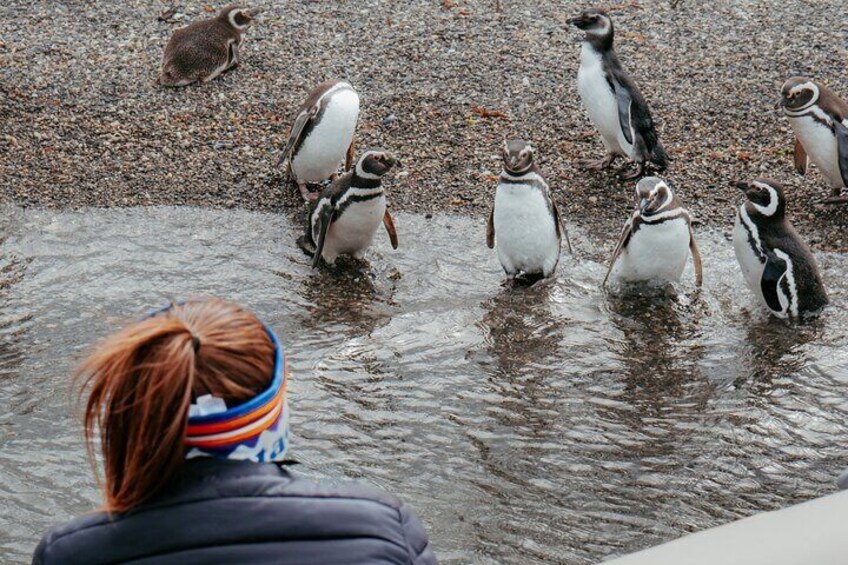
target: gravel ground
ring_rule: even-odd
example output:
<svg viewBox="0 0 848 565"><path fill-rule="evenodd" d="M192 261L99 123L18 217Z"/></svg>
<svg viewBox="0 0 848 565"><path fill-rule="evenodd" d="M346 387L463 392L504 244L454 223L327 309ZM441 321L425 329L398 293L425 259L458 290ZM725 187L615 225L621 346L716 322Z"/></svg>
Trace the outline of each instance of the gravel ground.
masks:
<svg viewBox="0 0 848 565"><path fill-rule="evenodd" d="M360 146L384 147L402 158L405 167L388 183L394 207L423 213L443 210L485 216L491 203L500 145L504 136L524 136L534 141L541 165L568 218L614 240L630 206L633 183L621 183L613 175L578 170L576 160L602 154L598 136L584 137L591 128L575 87L580 35L564 23L586 4L562 1L474 0L324 0L251 0L250 6L264 9L244 40L241 67L209 84L177 90L154 87L162 50L172 31L221 7L188 1L181 4L174 23L156 20L172 3L135 0L108 2L4 0L0 14L6 24L0 38L0 174L3 196L25 205L58 207L178 204L281 210L302 205L274 165L296 108L312 86L328 78L347 78L360 92L364 103L359 128ZM848 250L848 207L820 205L829 190L816 170L802 178L793 172L790 155L792 136L787 122L772 108L783 80L794 73L815 76L848 98L848 25L843 0L713 1L681 0L676 8L666 0L615 5L618 53L650 102L663 142L674 160L666 174L695 215L708 225L730 226L738 196L729 181L766 174L786 183L793 220L817 249Z"/></svg>

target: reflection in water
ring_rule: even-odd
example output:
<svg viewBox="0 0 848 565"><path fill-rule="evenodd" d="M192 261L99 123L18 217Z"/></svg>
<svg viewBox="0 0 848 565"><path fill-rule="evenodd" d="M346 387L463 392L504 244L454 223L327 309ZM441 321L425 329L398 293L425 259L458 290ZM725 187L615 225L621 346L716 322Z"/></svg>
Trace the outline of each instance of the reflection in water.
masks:
<svg viewBox="0 0 848 565"><path fill-rule="evenodd" d="M760 510L774 508L831 491L845 460L848 311L845 307L848 256L826 255L819 261L834 304L817 323L794 325L743 313L749 304L732 250L719 232L699 235L707 278L701 296L605 296L599 289L606 268L586 258L609 255L584 238L582 259L563 258L557 278L529 288L501 289L502 274L492 251L479 244L479 220L444 215L428 219L402 214L397 221L409 235L396 252L380 236L368 262L312 271L300 251L290 246L301 230L279 215L173 208L73 212L27 211L6 228L0 253L0 494L12 507L0 515L0 562L25 562L45 527L96 506L100 499L87 466L66 380L90 343L163 297L214 294L244 303L280 331L292 368L293 452L301 473L324 478L358 477L398 494L421 514L443 563L590 563ZM7 271L19 274L3 285L4 268L15 256L27 258Z"/></svg>
<svg viewBox="0 0 848 565"><path fill-rule="evenodd" d="M808 355L803 346L821 337L825 326L825 318L819 317L799 321L783 320L770 316L759 316L748 321L745 341L740 352L741 362L748 368L740 373L740 379L735 382L735 386L746 386L747 380L758 394L768 394L775 378L800 371L809 361Z"/></svg>

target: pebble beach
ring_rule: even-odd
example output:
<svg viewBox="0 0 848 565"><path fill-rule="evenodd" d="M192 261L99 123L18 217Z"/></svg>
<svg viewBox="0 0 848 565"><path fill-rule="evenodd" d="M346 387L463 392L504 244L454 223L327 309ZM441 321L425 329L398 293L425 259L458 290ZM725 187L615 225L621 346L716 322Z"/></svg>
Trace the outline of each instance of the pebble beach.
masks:
<svg viewBox="0 0 848 565"><path fill-rule="evenodd" d="M480 217L481 227L492 201L503 138L524 137L533 142L542 169L566 218L613 241L631 206L633 183L619 181L615 174L579 170L577 159L601 156L603 147L580 103L575 83L581 34L565 23L587 4L561 1L464 0L250 1L249 8L261 10L244 40L241 66L210 83L172 90L154 85L165 43L175 29L213 14L221 5L131 0L120 2L27 2L8 0L0 7L0 18L11 23L0 36L0 190L4 199L28 207L120 207L164 204L295 212L303 204L276 163L298 105L314 85L331 77L349 80L363 96L357 147L389 149L405 164L387 183L392 208L424 214L444 211ZM848 22L842 1L757 2L720 0L709 4L683 0L606 4L616 24L616 50L649 102L662 140L673 160L663 176L675 184L683 201L703 224L729 230L739 196L730 181L768 175L786 184L790 217L816 250L848 250L848 207L822 205L830 190L814 168L803 177L793 171L791 153L793 138L788 122L773 107L785 78L801 73L822 81L844 98L848 95Z"/></svg>

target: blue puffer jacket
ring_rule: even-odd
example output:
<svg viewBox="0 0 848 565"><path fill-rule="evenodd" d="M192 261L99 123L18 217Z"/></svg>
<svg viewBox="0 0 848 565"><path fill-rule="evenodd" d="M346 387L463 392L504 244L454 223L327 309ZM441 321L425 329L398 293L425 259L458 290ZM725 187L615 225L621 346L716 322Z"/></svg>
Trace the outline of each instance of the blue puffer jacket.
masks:
<svg viewBox="0 0 848 565"><path fill-rule="evenodd" d="M295 478L276 465L206 459L187 462L186 478L174 492L133 511L112 517L100 512L77 518L48 532L34 553L33 564L97 563L172 564L184 565L222 563L269 564L347 564L358 563L423 565L437 563L423 526L411 511L390 495L359 486L329 486Z"/></svg>

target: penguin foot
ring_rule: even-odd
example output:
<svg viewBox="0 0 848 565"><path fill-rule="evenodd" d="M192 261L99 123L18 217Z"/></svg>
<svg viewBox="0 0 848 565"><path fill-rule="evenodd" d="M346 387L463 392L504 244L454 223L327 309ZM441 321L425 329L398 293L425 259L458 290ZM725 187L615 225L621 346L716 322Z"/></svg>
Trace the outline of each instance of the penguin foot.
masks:
<svg viewBox="0 0 848 565"><path fill-rule="evenodd" d="M300 236L296 242L303 252L310 257L314 257L316 251L315 247L311 242L307 240L306 236Z"/></svg>
<svg viewBox="0 0 848 565"><path fill-rule="evenodd" d="M644 163L637 163L637 167L629 172L623 173L618 174L622 180L634 180L643 176L645 172L645 168Z"/></svg>
<svg viewBox="0 0 848 565"><path fill-rule="evenodd" d="M311 191L305 183L299 183L298 186L300 192L305 201L308 203L312 202L318 199L320 192L316 191Z"/></svg>
<svg viewBox="0 0 848 565"><path fill-rule="evenodd" d="M617 155L613 154L607 154L604 158L598 159L592 159L580 160L578 163L581 168L592 170L604 170L609 168L617 158Z"/></svg>
<svg viewBox="0 0 848 565"><path fill-rule="evenodd" d="M823 201L824 204L848 204L848 194L839 194L835 195L832 195Z"/></svg>

